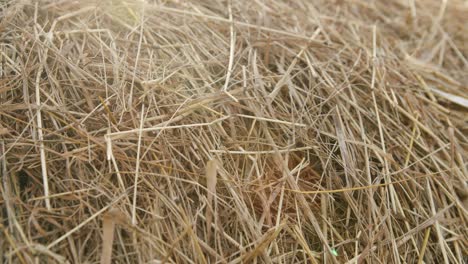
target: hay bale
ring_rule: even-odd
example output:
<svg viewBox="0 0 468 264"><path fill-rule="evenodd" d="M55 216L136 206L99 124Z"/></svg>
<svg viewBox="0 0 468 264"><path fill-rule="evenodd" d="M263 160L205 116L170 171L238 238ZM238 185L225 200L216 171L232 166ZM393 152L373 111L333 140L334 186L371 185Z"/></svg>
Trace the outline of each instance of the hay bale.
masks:
<svg viewBox="0 0 468 264"><path fill-rule="evenodd" d="M86 263L251 263L463 263L467 254L467 85L467 5L462 1L276 1L55 1L14 1L0 4L1 73L0 94L0 143L2 212L0 255L5 263L55 262Z"/></svg>

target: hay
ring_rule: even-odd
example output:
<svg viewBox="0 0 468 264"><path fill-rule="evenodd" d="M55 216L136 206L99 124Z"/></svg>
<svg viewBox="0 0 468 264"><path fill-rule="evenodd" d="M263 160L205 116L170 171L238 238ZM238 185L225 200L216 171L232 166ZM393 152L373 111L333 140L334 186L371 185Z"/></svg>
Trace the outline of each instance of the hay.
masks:
<svg viewBox="0 0 468 264"><path fill-rule="evenodd" d="M468 82L466 2L458 1L248 1L83 1L16 1L2 2L0 9L1 69L0 100L0 138L2 182L0 255L5 263L264 263L465 263L467 254L467 100Z"/></svg>

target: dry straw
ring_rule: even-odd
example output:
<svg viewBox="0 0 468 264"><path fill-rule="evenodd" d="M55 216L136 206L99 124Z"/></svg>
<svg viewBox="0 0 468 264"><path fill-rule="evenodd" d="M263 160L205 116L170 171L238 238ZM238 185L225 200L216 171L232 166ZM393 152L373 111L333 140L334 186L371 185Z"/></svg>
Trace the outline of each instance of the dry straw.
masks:
<svg viewBox="0 0 468 264"><path fill-rule="evenodd" d="M13 0L0 3L0 135L1 193L0 254L2 263L435 263L467 263L467 194L468 33L466 1L355 1L349 0L243 1L44 1Z"/></svg>

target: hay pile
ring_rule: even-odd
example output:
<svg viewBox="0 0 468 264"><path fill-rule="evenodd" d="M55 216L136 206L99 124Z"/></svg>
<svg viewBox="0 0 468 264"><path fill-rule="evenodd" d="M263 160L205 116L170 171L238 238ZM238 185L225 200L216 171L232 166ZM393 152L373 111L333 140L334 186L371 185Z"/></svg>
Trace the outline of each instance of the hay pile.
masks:
<svg viewBox="0 0 468 264"><path fill-rule="evenodd" d="M467 4L461 1L293 1L120 1L14 1L2 2L0 9L1 70L0 97L1 217L0 254L3 263L327 263L464 263L467 255L467 124L468 60Z"/></svg>

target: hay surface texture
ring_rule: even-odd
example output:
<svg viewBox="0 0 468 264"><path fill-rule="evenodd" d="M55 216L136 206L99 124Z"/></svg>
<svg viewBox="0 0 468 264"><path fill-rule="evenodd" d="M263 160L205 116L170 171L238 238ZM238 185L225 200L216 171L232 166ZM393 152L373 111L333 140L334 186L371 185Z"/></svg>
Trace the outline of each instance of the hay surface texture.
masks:
<svg viewBox="0 0 468 264"><path fill-rule="evenodd" d="M0 137L1 195L0 254L2 263L458 263L467 263L467 118L468 66L466 1L247 1L26 1L3 1L0 8L1 70L0 93Z"/></svg>

